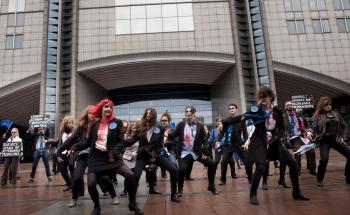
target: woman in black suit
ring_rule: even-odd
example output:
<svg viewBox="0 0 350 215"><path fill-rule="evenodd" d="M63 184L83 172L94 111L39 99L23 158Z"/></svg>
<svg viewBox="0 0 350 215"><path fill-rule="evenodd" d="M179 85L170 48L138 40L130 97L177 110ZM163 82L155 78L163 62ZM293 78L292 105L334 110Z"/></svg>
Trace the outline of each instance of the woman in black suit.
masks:
<svg viewBox="0 0 350 215"><path fill-rule="evenodd" d="M108 99L104 99L96 105L92 112L93 117L101 119L91 127L90 134L87 140L87 144L82 145L78 145L73 148L76 150L82 150L90 147L90 150L88 162L88 167L89 171L88 176L88 187L89 193L94 203L94 209L91 214L100 214L101 210L98 192L96 188L97 182L97 178L100 177L102 181L106 176L110 175L113 171L124 176L127 183L127 188L129 195L129 209L137 214L144 214L137 206L136 199L135 179L133 173L122 161L123 137L121 130L123 125L122 121L114 117L114 107L113 102ZM112 183L106 183L108 191L111 193L115 192ZM108 180L107 176L106 180Z"/></svg>
<svg viewBox="0 0 350 215"><path fill-rule="evenodd" d="M155 108L147 108L144 113L140 124L137 128L134 136L128 140L128 145L131 145L138 141L139 141L139 147L137 153L137 158L134 172L137 185L138 183L143 171L147 165L154 164L161 167L165 169L170 172L171 190L171 201L176 202L181 202L176 193L177 187L178 167L163 155L164 151L162 151L163 147L164 135L164 130L161 126L157 124L157 114ZM150 194L159 193L152 188L153 184L150 182Z"/></svg>

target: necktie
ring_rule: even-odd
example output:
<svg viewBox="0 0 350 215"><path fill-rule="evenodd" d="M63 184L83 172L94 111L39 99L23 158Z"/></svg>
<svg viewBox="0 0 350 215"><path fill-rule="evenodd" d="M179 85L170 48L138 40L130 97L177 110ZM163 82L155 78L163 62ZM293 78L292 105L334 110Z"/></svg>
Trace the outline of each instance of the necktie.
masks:
<svg viewBox="0 0 350 215"><path fill-rule="evenodd" d="M40 135L40 146L39 151L40 149L40 154L43 154L44 146L44 142L43 144L44 139L42 135Z"/></svg>

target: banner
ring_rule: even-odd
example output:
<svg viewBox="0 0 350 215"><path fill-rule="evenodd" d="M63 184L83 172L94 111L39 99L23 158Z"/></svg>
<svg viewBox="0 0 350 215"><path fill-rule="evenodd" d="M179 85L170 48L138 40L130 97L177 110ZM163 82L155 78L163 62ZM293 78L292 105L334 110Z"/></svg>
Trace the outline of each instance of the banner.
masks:
<svg viewBox="0 0 350 215"><path fill-rule="evenodd" d="M45 128L49 126L47 125L51 123L50 117L49 119L48 115L32 115L29 122L30 127L34 129L35 128L43 127Z"/></svg>
<svg viewBox="0 0 350 215"><path fill-rule="evenodd" d="M20 156L21 154L21 143L23 142L16 142L6 141L8 142L4 142L3 145L1 156L4 157L13 157Z"/></svg>

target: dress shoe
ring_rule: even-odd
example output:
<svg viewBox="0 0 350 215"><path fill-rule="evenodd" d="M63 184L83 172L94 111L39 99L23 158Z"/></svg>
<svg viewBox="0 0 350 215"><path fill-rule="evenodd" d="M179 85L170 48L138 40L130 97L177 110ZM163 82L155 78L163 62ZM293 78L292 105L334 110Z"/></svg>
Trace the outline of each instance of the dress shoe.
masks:
<svg viewBox="0 0 350 215"><path fill-rule="evenodd" d="M30 178L27 183L33 183L34 182L34 178Z"/></svg>
<svg viewBox="0 0 350 215"><path fill-rule="evenodd" d="M263 183L262 186L262 190L268 190L268 186L267 183Z"/></svg>
<svg viewBox="0 0 350 215"><path fill-rule="evenodd" d="M310 199L311 198L307 198L303 196L303 195L299 193L300 194L294 194L293 192L293 198L294 200L309 201Z"/></svg>
<svg viewBox="0 0 350 215"><path fill-rule="evenodd" d="M134 212L135 214L142 215L143 213L143 211L138 207L136 202L130 202L128 206L130 211Z"/></svg>
<svg viewBox="0 0 350 215"><path fill-rule="evenodd" d="M290 188L286 183L285 181L278 181L278 185L281 187L286 188Z"/></svg>
<svg viewBox="0 0 350 215"><path fill-rule="evenodd" d="M317 181L317 186L319 187L323 187L324 186L323 181Z"/></svg>
<svg viewBox="0 0 350 215"><path fill-rule="evenodd" d="M183 197L183 190L178 190L177 197Z"/></svg>
<svg viewBox="0 0 350 215"><path fill-rule="evenodd" d="M95 206L92 212L91 211L91 215L100 215L101 214L101 210L100 206Z"/></svg>
<svg viewBox="0 0 350 215"><path fill-rule="evenodd" d="M259 205L259 202L256 195L251 195L250 198L250 203L254 205Z"/></svg>
<svg viewBox="0 0 350 215"><path fill-rule="evenodd" d="M112 204L115 205L119 205L120 203L118 198L117 197L113 197L112 200Z"/></svg>
<svg viewBox="0 0 350 215"><path fill-rule="evenodd" d="M235 174L234 174L230 177L234 178L238 178L239 177Z"/></svg>
<svg viewBox="0 0 350 215"><path fill-rule="evenodd" d="M72 208L77 206L77 199L72 199L68 205L69 208Z"/></svg>
<svg viewBox="0 0 350 215"><path fill-rule="evenodd" d="M226 182L222 181L220 181L219 186L227 185L226 184Z"/></svg>
<svg viewBox="0 0 350 215"><path fill-rule="evenodd" d="M181 201L180 197L179 199L176 193L174 194L172 194L171 197L171 201L179 203L177 202L181 202Z"/></svg>
<svg viewBox="0 0 350 215"><path fill-rule="evenodd" d="M153 190L149 190L149 194L162 194L162 193L154 189Z"/></svg>
<svg viewBox="0 0 350 215"><path fill-rule="evenodd" d="M123 190L120 194L121 197L123 197L127 195L127 194L126 190Z"/></svg>
<svg viewBox="0 0 350 215"><path fill-rule="evenodd" d="M216 190L215 186L209 186L208 189L208 191L211 191L213 195L219 195L218 191Z"/></svg>
<svg viewBox="0 0 350 215"><path fill-rule="evenodd" d="M187 177L187 178L184 179L186 180L193 180L195 179L191 177Z"/></svg>

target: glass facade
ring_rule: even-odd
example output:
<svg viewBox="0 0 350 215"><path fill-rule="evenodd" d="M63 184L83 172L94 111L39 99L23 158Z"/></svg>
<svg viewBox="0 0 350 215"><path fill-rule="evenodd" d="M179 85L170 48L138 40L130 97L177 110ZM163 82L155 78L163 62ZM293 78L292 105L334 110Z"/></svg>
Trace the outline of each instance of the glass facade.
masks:
<svg viewBox="0 0 350 215"><path fill-rule="evenodd" d="M157 115L157 120L160 121L160 117L164 112L168 112L172 118L172 122L176 124L182 121L185 117L185 108L189 105L193 105L197 111L196 115L198 120L207 125L212 125L212 108L211 101L196 100L186 99L166 99L162 100L156 100L135 102L126 104L119 105L115 106L115 113L118 118L124 120L130 121L134 121L138 118L141 118L143 114L145 109L149 107L154 107L157 111L158 117Z"/></svg>
<svg viewBox="0 0 350 215"><path fill-rule="evenodd" d="M290 34L304 34L306 33L305 29L304 20L287 20L287 26L289 35Z"/></svg>
<svg viewBox="0 0 350 215"><path fill-rule="evenodd" d="M330 20L326 19L321 18L319 19L313 19L312 21L314 32L315 33L327 33L331 32L329 21Z"/></svg>
<svg viewBox="0 0 350 215"><path fill-rule="evenodd" d="M153 33L160 32L167 32L190 31L194 31L192 5L191 0L115 0L116 10L115 8L116 16L116 35L129 34Z"/></svg>

